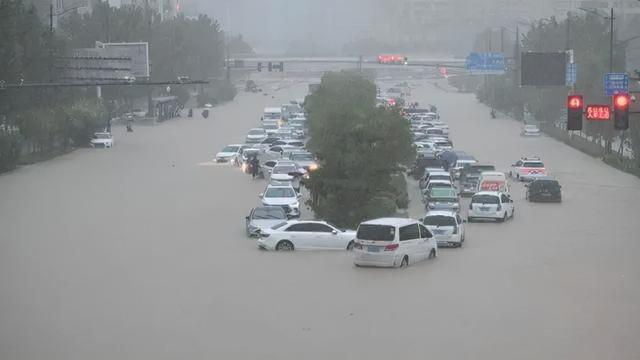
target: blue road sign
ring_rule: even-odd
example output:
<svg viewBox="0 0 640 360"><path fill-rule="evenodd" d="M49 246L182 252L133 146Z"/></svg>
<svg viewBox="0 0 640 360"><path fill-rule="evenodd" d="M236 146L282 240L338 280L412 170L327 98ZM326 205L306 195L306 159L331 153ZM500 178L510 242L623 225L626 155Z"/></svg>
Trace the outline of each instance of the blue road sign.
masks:
<svg viewBox="0 0 640 360"><path fill-rule="evenodd" d="M604 81L603 79L605 96L612 96L616 94L623 93L628 93L629 85L629 75L624 73L608 73L604 75Z"/></svg>
<svg viewBox="0 0 640 360"><path fill-rule="evenodd" d="M466 69L470 74L487 75L500 75L505 73L505 58L503 53L472 53L466 58L465 65Z"/></svg>
<svg viewBox="0 0 640 360"><path fill-rule="evenodd" d="M567 63L566 70L566 86L574 86L577 80L577 64L575 63Z"/></svg>

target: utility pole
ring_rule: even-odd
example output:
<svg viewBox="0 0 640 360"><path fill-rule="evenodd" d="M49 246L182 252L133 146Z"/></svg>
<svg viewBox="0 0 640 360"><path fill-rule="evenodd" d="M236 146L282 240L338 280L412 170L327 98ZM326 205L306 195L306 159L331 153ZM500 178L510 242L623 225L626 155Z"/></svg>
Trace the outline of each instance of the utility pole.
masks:
<svg viewBox="0 0 640 360"><path fill-rule="evenodd" d="M49 81L53 83L53 2L51 2L49 8L49 50L48 69Z"/></svg>
<svg viewBox="0 0 640 360"><path fill-rule="evenodd" d="M147 35L148 49L149 51L151 46L152 30L152 13L149 6L149 0L145 0L145 14L147 22L147 27L148 33ZM153 116L153 114L152 93L153 89L150 85L147 89L147 116ZM152 80L151 79L151 68L150 70L148 81Z"/></svg>
<svg viewBox="0 0 640 360"><path fill-rule="evenodd" d="M614 13L613 6L610 10L610 66L609 71L613 73L613 56L614 36Z"/></svg>

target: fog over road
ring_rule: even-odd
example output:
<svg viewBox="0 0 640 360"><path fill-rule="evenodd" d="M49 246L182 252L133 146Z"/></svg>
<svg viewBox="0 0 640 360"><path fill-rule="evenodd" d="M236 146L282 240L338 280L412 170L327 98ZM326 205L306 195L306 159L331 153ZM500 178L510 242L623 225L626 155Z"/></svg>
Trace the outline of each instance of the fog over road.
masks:
<svg viewBox="0 0 640 360"><path fill-rule="evenodd" d="M563 186L563 204L530 204L524 200L523 184L513 184L516 218L503 224L469 223L463 249L441 250L439 259L420 263L403 270L354 268L349 252L272 253L261 251L244 234L244 220L265 184L232 167L207 164L224 144L243 142L247 130L258 124L263 107L306 96L307 83L293 84L268 96L240 93L235 101L212 110L212 117L169 121L157 126L136 126L134 133L114 130L116 145L111 151L85 149L0 176L0 360L173 359L426 359L637 359L640 352L640 297L639 229L640 181L550 138L524 139L519 136L519 123L506 119L489 119L489 110L470 95L445 92L416 80L412 100L437 105L443 120L450 125L454 146L504 170L521 155L539 155ZM417 217L422 206L416 198L410 206Z"/></svg>

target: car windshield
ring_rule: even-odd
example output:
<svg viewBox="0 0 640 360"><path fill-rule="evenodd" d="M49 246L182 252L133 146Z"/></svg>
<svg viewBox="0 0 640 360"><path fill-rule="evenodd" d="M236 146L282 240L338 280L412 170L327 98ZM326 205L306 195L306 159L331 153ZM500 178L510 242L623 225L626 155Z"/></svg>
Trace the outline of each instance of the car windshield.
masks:
<svg viewBox="0 0 640 360"><path fill-rule="evenodd" d="M431 175L429 178L429 180L450 180L450 176L446 175Z"/></svg>
<svg viewBox="0 0 640 360"><path fill-rule="evenodd" d="M288 174L292 172L296 172L297 170L295 166L275 166L273 170L273 174Z"/></svg>
<svg viewBox="0 0 640 360"><path fill-rule="evenodd" d="M272 188L268 188L264 195L265 198L291 198L296 196L294 191L293 188L287 187L270 187Z"/></svg>
<svg viewBox="0 0 640 360"><path fill-rule="evenodd" d="M275 230L280 228L287 224L287 222L281 222L277 224L272 226L271 229Z"/></svg>
<svg viewBox="0 0 640 360"><path fill-rule="evenodd" d="M450 216L440 215L430 215L432 216L427 216L425 217L423 222L425 225L441 227L442 226L456 226L456 222L454 217Z"/></svg>
<svg viewBox="0 0 640 360"><path fill-rule="evenodd" d="M385 241L393 241L395 237L395 227L387 225L361 224L358 228L357 234L356 238L362 240Z"/></svg>
<svg viewBox="0 0 640 360"><path fill-rule="evenodd" d="M474 173L478 173L488 171L494 171L495 169L495 167L491 165L471 165L468 170L469 172Z"/></svg>
<svg viewBox="0 0 640 360"><path fill-rule="evenodd" d="M281 207L267 207L263 208L258 208L254 211L252 219L286 219L286 214Z"/></svg>
<svg viewBox="0 0 640 360"><path fill-rule="evenodd" d="M522 166L522 167L531 168L544 168L544 164L541 162L524 162Z"/></svg>
<svg viewBox="0 0 640 360"><path fill-rule="evenodd" d="M107 133L96 133L95 136L96 139L110 139L112 137L111 134Z"/></svg>
<svg viewBox="0 0 640 360"><path fill-rule="evenodd" d="M262 129L253 129L249 131L249 135L264 135L265 131Z"/></svg>
<svg viewBox="0 0 640 360"><path fill-rule="evenodd" d="M497 196L493 195L479 194L481 195L473 195L471 203L490 204L499 204L499 199Z"/></svg>
<svg viewBox="0 0 640 360"><path fill-rule="evenodd" d="M238 151L240 147L238 146L227 146L222 149L222 152L229 153L233 153L238 152Z"/></svg>
<svg viewBox="0 0 640 360"><path fill-rule="evenodd" d="M553 180L537 180L532 183L531 186L535 188L546 189L558 189L560 185L557 181Z"/></svg>
<svg viewBox="0 0 640 360"><path fill-rule="evenodd" d="M314 160L313 155L309 154L295 154L295 153L291 155L291 160L298 161L312 161Z"/></svg>

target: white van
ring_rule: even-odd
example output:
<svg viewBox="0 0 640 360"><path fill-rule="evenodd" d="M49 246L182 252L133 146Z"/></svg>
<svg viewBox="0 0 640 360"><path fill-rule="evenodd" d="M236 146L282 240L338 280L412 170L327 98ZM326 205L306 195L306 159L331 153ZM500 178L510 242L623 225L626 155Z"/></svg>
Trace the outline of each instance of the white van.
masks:
<svg viewBox="0 0 640 360"><path fill-rule="evenodd" d="M438 253L436 240L428 229L417 220L402 218L382 218L361 223L358 228L354 248L354 265L359 266L405 267L416 262L436 257Z"/></svg>
<svg viewBox="0 0 640 360"><path fill-rule="evenodd" d="M491 171L486 172L482 172L479 179L477 191L497 191L501 192L508 193L510 187L507 181L506 174L501 172Z"/></svg>
<svg viewBox="0 0 640 360"><path fill-rule="evenodd" d="M282 108L280 107L265 107L264 110L262 119L263 121L268 120L282 121Z"/></svg>

